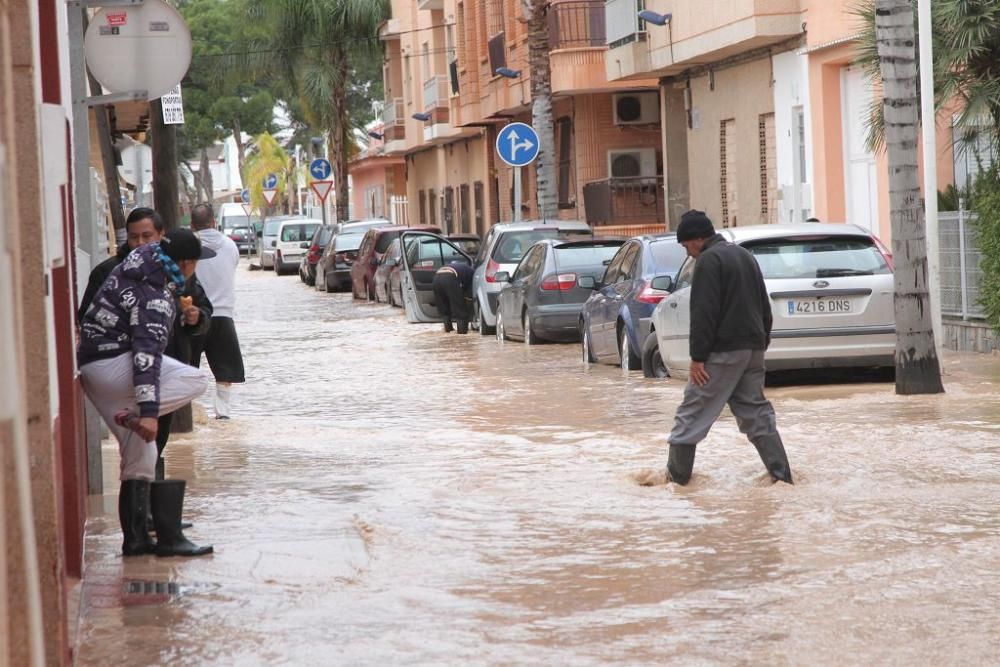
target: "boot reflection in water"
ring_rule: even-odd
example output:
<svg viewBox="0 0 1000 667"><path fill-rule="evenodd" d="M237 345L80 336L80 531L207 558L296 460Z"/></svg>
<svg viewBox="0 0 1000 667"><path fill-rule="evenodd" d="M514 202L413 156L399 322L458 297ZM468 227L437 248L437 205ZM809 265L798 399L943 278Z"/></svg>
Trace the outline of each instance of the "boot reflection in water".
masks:
<svg viewBox="0 0 1000 667"><path fill-rule="evenodd" d="M150 499L157 540L153 552L158 556L199 556L213 553L213 546L199 546L192 543L184 536L181 526L184 493L186 484L184 480L166 480L153 482L150 486Z"/></svg>

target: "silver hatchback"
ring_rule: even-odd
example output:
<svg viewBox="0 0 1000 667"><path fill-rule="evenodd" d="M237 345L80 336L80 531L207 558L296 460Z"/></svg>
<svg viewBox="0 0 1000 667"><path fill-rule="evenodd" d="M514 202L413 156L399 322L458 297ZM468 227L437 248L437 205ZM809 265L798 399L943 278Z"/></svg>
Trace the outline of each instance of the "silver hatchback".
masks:
<svg viewBox="0 0 1000 667"><path fill-rule="evenodd" d="M495 280L496 274L502 271L512 274L527 250L540 240L560 237L568 239L593 236L593 231L585 222L557 220L548 221L536 220L513 223L499 223L490 228L475 261L475 271L473 279L474 308L473 321L482 335L494 333L496 324L496 313L499 294L505 284Z"/></svg>
<svg viewBox="0 0 1000 667"><path fill-rule="evenodd" d="M806 223L761 225L720 230L721 235L751 251L760 266L770 298L773 317L772 343L766 354L767 370L843 367L885 367L894 365L895 335L893 300L894 287L891 257L882 243L868 232L854 225ZM686 378L689 364L690 293L695 261L689 257L673 282L671 294L654 309L652 320L660 355L669 374Z"/></svg>

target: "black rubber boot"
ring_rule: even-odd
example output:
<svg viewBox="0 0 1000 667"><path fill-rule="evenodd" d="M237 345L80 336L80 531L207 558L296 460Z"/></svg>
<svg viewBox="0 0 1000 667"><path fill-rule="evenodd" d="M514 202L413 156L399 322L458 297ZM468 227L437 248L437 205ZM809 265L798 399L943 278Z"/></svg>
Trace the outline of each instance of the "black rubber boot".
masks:
<svg viewBox="0 0 1000 667"><path fill-rule="evenodd" d="M126 480L121 483L119 495L119 516L123 534L123 541L122 552L124 556L133 556L153 553L153 544L146 527L146 522L149 505L150 491L150 482L142 480Z"/></svg>
<svg viewBox="0 0 1000 667"><path fill-rule="evenodd" d="M696 445L690 445L670 444L667 468L667 476L668 480L680 485L687 485L692 474L696 450Z"/></svg>
<svg viewBox="0 0 1000 667"><path fill-rule="evenodd" d="M157 556L198 556L213 553L213 546L199 546L192 543L184 536L181 526L181 519L183 508L183 499L186 485L184 480L166 480L153 483L149 489L157 540L154 552Z"/></svg>
<svg viewBox="0 0 1000 667"><path fill-rule="evenodd" d="M457 320L457 334L468 334L468 320Z"/></svg>
<svg viewBox="0 0 1000 667"><path fill-rule="evenodd" d="M445 320L443 324L443 331L446 333L450 333L454 330L452 322L449 320Z"/></svg>
<svg viewBox="0 0 1000 667"><path fill-rule="evenodd" d="M790 466L780 435L776 433L775 434L756 439L753 443L768 472L774 480L793 484Z"/></svg>

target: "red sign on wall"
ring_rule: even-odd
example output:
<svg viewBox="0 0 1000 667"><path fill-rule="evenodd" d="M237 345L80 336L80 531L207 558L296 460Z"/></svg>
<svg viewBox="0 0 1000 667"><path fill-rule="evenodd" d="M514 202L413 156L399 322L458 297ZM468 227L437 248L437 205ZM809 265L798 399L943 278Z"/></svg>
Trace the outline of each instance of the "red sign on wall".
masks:
<svg viewBox="0 0 1000 667"><path fill-rule="evenodd" d="M106 21L109 26L125 26L127 23L128 13L124 11L119 12L110 12L106 13Z"/></svg>

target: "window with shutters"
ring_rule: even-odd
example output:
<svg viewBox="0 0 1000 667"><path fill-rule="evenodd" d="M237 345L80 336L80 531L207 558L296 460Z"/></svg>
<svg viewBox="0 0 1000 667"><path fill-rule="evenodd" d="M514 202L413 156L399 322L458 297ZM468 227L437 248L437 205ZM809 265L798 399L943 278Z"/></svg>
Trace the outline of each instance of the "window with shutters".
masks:
<svg viewBox="0 0 1000 667"><path fill-rule="evenodd" d="M431 189L429 192L429 205L428 209L429 213L429 224L433 226L437 226L437 196L435 190ZM427 224L426 222L422 220L422 224Z"/></svg>
<svg viewBox="0 0 1000 667"><path fill-rule="evenodd" d="M556 120L556 131L558 156L557 169L557 179L558 207L563 208L573 208L575 204L575 180L572 165L573 148L572 141L572 119L566 115Z"/></svg>
<svg viewBox="0 0 1000 667"><path fill-rule="evenodd" d="M468 184L462 184L459 191L460 207L460 231L464 233L470 232L470 190Z"/></svg>
<svg viewBox="0 0 1000 667"><path fill-rule="evenodd" d="M421 225L426 225L427 223L426 213L427 205L427 198L424 190L420 190L418 193L419 219Z"/></svg>

